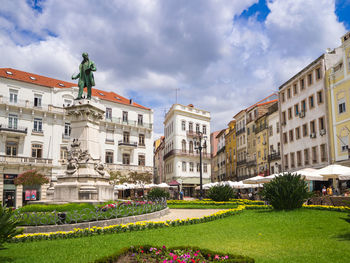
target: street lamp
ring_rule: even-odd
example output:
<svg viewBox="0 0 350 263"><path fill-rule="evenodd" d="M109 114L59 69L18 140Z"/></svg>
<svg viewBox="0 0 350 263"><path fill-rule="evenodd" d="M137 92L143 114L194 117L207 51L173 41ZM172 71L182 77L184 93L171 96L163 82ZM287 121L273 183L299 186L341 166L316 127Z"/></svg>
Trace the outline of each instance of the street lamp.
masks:
<svg viewBox="0 0 350 263"><path fill-rule="evenodd" d="M202 178L202 149L206 149L207 148L206 141L206 136L203 136L203 133L199 132L198 132L196 137L194 138L195 146L195 150L197 150L199 151L200 159L200 200L204 199L203 198ZM203 146L202 143L202 138L204 142L203 141ZM198 142L197 140L198 138Z"/></svg>

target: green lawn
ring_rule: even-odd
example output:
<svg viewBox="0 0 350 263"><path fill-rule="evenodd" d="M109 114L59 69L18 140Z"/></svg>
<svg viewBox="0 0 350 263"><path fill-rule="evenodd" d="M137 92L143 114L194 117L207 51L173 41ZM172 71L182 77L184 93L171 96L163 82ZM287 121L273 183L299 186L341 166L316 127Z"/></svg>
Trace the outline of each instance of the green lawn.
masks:
<svg viewBox="0 0 350 263"><path fill-rule="evenodd" d="M201 224L124 233L63 240L43 241L13 244L7 244L8 249L0 251L0 263L9 260L16 262L89 262L93 260L110 254L125 246L140 244L145 244L173 246L185 245L198 246L208 249L245 255L255 258L257 262L349 262L350 256L350 224L343 220L347 215L346 213L327 211L301 209L296 211L286 212L247 210L241 214L210 222Z"/></svg>

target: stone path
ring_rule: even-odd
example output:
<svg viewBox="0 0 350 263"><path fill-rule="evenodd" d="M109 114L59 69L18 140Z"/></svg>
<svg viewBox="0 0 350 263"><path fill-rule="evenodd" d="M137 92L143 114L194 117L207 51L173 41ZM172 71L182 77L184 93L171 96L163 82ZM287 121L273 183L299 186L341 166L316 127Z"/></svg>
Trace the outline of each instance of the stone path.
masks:
<svg viewBox="0 0 350 263"><path fill-rule="evenodd" d="M212 214L221 210L223 209L169 209L170 212L168 214L155 219L152 219L152 221L162 221L180 219L184 219L196 217L200 217Z"/></svg>

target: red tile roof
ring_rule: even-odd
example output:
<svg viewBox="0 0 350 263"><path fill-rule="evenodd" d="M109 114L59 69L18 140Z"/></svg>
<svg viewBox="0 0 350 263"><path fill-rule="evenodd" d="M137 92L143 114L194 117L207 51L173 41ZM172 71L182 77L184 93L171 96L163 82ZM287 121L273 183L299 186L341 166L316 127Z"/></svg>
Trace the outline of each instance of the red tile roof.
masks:
<svg viewBox="0 0 350 263"><path fill-rule="evenodd" d="M39 75L18 70L10 68L0 68L0 77L24 82L38 85L53 88L68 88L77 87L77 84L60 80ZM134 102L130 105L130 100L117 94L113 92L109 92L96 89L92 87L92 96L97 97L103 100L109 101L136 107L148 110L150 109Z"/></svg>

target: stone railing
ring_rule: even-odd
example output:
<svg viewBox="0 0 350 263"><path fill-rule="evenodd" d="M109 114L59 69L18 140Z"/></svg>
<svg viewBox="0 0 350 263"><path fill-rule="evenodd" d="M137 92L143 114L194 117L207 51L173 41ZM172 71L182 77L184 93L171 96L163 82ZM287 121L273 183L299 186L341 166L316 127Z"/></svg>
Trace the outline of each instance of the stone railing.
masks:
<svg viewBox="0 0 350 263"><path fill-rule="evenodd" d="M26 157L12 156L0 155L0 163L15 164L28 164L47 165L51 165L52 163L52 159L38 158L30 157Z"/></svg>

